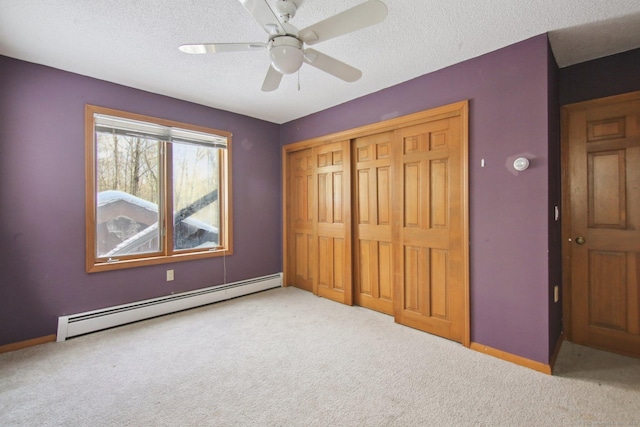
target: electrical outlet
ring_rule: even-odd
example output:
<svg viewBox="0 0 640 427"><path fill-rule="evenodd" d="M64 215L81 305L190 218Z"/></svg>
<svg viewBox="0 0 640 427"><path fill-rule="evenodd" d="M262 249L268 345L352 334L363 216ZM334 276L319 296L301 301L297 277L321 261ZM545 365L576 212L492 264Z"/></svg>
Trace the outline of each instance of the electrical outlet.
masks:
<svg viewBox="0 0 640 427"><path fill-rule="evenodd" d="M169 281L173 281L174 279L174 270L167 270L166 275L166 280Z"/></svg>
<svg viewBox="0 0 640 427"><path fill-rule="evenodd" d="M559 288L556 284L556 286L554 286L554 302L556 302L556 304L559 300Z"/></svg>

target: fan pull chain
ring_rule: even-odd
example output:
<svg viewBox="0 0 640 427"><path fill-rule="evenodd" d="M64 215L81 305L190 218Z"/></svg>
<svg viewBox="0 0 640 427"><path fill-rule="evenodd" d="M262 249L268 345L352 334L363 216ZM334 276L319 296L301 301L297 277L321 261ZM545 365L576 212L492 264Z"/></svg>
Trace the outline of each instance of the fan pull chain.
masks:
<svg viewBox="0 0 640 427"><path fill-rule="evenodd" d="M299 69L297 74L298 80L298 85L297 87L299 92L301 87L300 84L300 71Z"/></svg>

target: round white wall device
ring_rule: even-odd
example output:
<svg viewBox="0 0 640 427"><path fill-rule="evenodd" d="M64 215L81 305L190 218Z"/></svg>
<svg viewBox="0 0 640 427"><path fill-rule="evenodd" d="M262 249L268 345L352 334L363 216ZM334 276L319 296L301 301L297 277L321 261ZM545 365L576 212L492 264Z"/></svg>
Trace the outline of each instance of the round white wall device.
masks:
<svg viewBox="0 0 640 427"><path fill-rule="evenodd" d="M529 166L529 160L523 157L520 157L515 160L513 165L515 170L519 171L523 171L527 169Z"/></svg>

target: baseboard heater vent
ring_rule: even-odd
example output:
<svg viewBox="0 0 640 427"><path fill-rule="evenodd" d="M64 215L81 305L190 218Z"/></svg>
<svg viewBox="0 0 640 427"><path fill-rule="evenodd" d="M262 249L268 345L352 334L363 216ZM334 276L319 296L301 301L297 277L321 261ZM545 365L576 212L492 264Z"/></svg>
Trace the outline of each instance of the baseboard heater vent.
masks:
<svg viewBox="0 0 640 427"><path fill-rule="evenodd" d="M57 342L64 341L68 338L166 314L172 313L213 303L245 295L282 286L282 273L202 289L138 302L66 316L58 317Z"/></svg>

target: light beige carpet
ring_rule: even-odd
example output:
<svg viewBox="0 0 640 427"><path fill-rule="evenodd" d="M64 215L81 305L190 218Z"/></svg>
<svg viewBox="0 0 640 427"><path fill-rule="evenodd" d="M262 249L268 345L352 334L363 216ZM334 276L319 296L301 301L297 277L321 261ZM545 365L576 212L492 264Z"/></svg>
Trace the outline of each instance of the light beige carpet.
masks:
<svg viewBox="0 0 640 427"><path fill-rule="evenodd" d="M282 288L89 335L0 355L0 426L10 426L640 426L640 360L564 343L556 365L556 375L550 376L464 348L459 344L393 323L393 318L359 307L347 307L294 288Z"/></svg>

